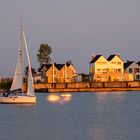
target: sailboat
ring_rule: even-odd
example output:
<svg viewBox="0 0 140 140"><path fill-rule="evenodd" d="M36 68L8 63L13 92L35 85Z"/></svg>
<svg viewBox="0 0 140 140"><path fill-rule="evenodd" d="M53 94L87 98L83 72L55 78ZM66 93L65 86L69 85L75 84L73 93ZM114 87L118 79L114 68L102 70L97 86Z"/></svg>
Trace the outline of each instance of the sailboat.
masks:
<svg viewBox="0 0 140 140"><path fill-rule="evenodd" d="M7 92L3 93L3 95L4 96L0 97L0 103L9 104L35 104L36 102L36 98L34 90L33 79L31 68L30 58L29 55L26 39L22 24L22 20L21 22L21 33L20 46L18 52L18 58L16 67L15 72L13 79L13 81L10 90ZM24 47L26 53L28 65L28 70L27 87L27 93L23 93L22 90L23 85L24 67Z"/></svg>

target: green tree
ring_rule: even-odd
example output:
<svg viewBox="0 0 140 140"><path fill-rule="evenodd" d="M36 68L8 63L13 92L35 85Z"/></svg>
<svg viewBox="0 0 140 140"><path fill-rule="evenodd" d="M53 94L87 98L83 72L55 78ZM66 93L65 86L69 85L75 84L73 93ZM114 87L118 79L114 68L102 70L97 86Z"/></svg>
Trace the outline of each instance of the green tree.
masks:
<svg viewBox="0 0 140 140"><path fill-rule="evenodd" d="M9 90L12 84L12 80L10 80L0 83L0 89L7 90Z"/></svg>
<svg viewBox="0 0 140 140"><path fill-rule="evenodd" d="M40 65L45 64L47 64L51 62L51 58L50 55L52 52L52 48L46 43L47 44L42 44L40 45L40 49L38 50L37 59L40 64Z"/></svg>

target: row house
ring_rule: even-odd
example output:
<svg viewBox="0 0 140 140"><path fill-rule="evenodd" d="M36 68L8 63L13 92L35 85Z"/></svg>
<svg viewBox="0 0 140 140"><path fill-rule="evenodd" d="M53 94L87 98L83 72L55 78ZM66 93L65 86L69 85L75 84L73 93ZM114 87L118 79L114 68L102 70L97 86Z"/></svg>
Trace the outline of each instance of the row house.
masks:
<svg viewBox="0 0 140 140"><path fill-rule="evenodd" d="M77 71L73 64L58 64L55 63L51 64L46 64L42 66L39 70L40 73L42 74L43 80L45 83L57 83L70 82L74 82L74 78L77 74Z"/></svg>
<svg viewBox="0 0 140 140"><path fill-rule="evenodd" d="M98 82L115 81L132 81L133 79L132 75L124 72L124 63L120 57L120 55L116 54L110 55L107 59L102 55L96 55L95 58L93 53L92 56L92 61L91 59L90 63L89 78L91 83L93 81Z"/></svg>

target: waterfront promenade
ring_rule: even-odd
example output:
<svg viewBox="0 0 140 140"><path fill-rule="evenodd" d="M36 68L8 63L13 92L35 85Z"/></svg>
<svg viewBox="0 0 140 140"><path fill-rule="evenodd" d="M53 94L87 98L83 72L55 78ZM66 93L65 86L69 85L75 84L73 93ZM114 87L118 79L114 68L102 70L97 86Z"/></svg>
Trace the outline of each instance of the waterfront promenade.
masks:
<svg viewBox="0 0 140 140"><path fill-rule="evenodd" d="M113 91L140 91L140 82L138 81L134 81L132 82L88 82L72 83L60 83L44 84L37 84L33 85L35 86L35 91L44 92L94 92L92 91L96 92Z"/></svg>
<svg viewBox="0 0 140 140"><path fill-rule="evenodd" d="M80 82L74 83L76 82L70 83L38 83L34 84L34 88L36 92L50 93L61 92L98 92L115 91L140 91L140 81L133 81L131 82ZM27 88L27 86L25 83L23 86L23 91L25 92ZM0 89L0 93L2 93L5 91L2 89Z"/></svg>

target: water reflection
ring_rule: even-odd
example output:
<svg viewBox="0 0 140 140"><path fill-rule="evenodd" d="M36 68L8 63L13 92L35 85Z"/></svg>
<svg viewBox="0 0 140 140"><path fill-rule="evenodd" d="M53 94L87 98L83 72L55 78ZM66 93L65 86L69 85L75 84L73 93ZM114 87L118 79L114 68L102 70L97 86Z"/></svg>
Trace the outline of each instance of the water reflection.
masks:
<svg viewBox="0 0 140 140"><path fill-rule="evenodd" d="M123 127L122 122L126 121L125 120L125 117L124 117L119 114L124 114L125 116L124 112L126 111L124 104L125 103L124 100L126 100L126 92L96 92L94 98L93 102L94 112L96 115L94 119L97 121L95 121L89 125L89 139L100 140L104 140L112 138L113 139L119 139L121 138L121 134L120 127L124 128ZM120 132L120 136L119 134Z"/></svg>
<svg viewBox="0 0 140 140"><path fill-rule="evenodd" d="M109 92L111 91L107 92L108 91L104 92L94 92L97 94L104 94L102 95L109 94L114 94L112 95L116 94L119 95L117 94L121 95L127 93L124 91L119 91Z"/></svg>
<svg viewBox="0 0 140 140"><path fill-rule="evenodd" d="M37 94L38 100L37 104L32 106L14 105L7 105L1 104L0 107L1 112L0 119L0 140L18 139L23 140L39 140L40 138L44 140L48 139L49 140L140 140L140 96L139 91L133 91L129 92L126 92L123 94L119 92L110 92L106 94L98 93L93 93L89 92L85 93L72 93L72 95L68 93L48 94L41 93Z"/></svg>
<svg viewBox="0 0 140 140"><path fill-rule="evenodd" d="M59 102L60 98L60 96L56 94L51 94L47 96L47 100L52 103L56 103Z"/></svg>
<svg viewBox="0 0 140 140"><path fill-rule="evenodd" d="M47 101L51 103L63 105L70 102L72 99L72 94L70 93L53 93L49 94L46 98Z"/></svg>
<svg viewBox="0 0 140 140"><path fill-rule="evenodd" d="M89 135L90 139L97 140L102 140L106 139L104 130L102 129L104 128L100 128L96 126L97 127L93 127L90 131L89 129Z"/></svg>
<svg viewBox="0 0 140 140"><path fill-rule="evenodd" d="M102 103L106 103L109 99L110 101L110 98L116 101L117 102L123 101L124 97L125 99L125 93L127 92L120 91L116 92L96 92L96 94L95 94L99 102L100 100Z"/></svg>

